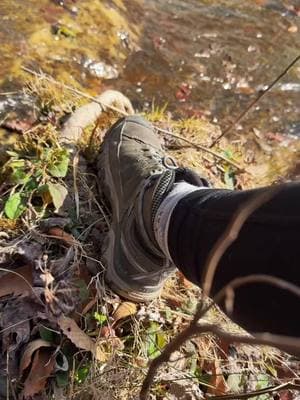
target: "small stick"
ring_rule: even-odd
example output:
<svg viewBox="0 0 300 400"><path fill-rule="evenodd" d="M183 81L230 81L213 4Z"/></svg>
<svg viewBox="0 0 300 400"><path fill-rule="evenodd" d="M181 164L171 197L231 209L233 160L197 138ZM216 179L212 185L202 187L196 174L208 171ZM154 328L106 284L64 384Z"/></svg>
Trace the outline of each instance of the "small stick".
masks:
<svg viewBox="0 0 300 400"><path fill-rule="evenodd" d="M258 390L246 393L228 394L227 395L215 396L208 397L209 400L232 400L247 399L253 397L259 396L263 394L265 394L277 392L284 390L296 390L300 391L300 385L292 383L293 382L288 382L280 385L274 386L273 386Z"/></svg>
<svg viewBox="0 0 300 400"><path fill-rule="evenodd" d="M74 157L73 162L73 176L74 194L76 210L76 215L77 221L79 220L80 212L79 207L80 209L79 200L79 194L77 182L78 163L79 161L79 151L77 151Z"/></svg>
<svg viewBox="0 0 300 400"><path fill-rule="evenodd" d="M108 104L106 104L102 101L97 100L95 97L81 91L71 86L61 82L56 81L54 78L43 73L38 73L26 67L22 66L22 69L32 75L38 78L41 78L56 85L66 89L80 96L88 99L102 106L106 107L123 115L123 116L127 116L129 114L124 111L112 105Z"/></svg>
<svg viewBox="0 0 300 400"><path fill-rule="evenodd" d="M196 148L196 149L204 151L224 161L233 166L237 169L243 172L248 172L245 169L240 166L237 162L233 161L209 148L206 147L200 144L198 144L179 135L173 133L169 131L156 126L155 127L156 129L163 133L168 135L169 136L176 138Z"/></svg>

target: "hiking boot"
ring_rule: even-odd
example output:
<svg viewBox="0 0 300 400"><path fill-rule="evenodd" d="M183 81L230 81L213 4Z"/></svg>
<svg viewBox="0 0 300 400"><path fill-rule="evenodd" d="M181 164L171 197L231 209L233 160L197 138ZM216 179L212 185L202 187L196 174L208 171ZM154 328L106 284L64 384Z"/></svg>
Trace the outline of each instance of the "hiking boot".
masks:
<svg viewBox="0 0 300 400"><path fill-rule="evenodd" d="M113 290L123 297L135 301L148 301L158 296L167 277L174 271L175 267L166 257L157 244L154 233L153 224L156 213L162 201L172 188L175 182L182 179L203 187L202 182L193 172L187 173L186 169L177 168L172 159L165 154L158 136L155 132L153 127L140 116L128 116L117 121L106 134L99 154L98 165L99 176L104 182L104 193L111 205L112 211L112 220L103 256L106 272L105 278Z"/></svg>

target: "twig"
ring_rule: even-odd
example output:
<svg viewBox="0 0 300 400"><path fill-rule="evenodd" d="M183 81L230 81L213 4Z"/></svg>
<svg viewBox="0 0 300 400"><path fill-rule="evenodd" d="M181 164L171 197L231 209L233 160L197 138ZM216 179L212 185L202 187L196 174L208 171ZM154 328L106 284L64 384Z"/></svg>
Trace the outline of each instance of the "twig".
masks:
<svg viewBox="0 0 300 400"><path fill-rule="evenodd" d="M78 165L79 159L79 151L77 151L73 159L73 178L74 194L76 210L76 215L77 221L79 220L80 212L79 207L80 209L79 200L79 194L77 182Z"/></svg>
<svg viewBox="0 0 300 400"><path fill-rule="evenodd" d="M288 382L280 385L274 386L273 386L258 390L246 393L229 394L225 395L207 397L207 400L232 400L247 399L253 397L259 396L263 394L278 392L282 390L296 390L300 391L300 385L292 383L293 382Z"/></svg>
<svg viewBox="0 0 300 400"><path fill-rule="evenodd" d="M128 116L130 114L125 111L119 108L112 105L99 100L95 97L87 94L73 87L61 82L56 81L54 78L41 72L41 73L36 72L28 68L23 66L22 69L32 75L41 79L45 80L70 91L78 95L102 106L117 112L124 116ZM176 138L194 147L199 150L206 152L223 161L231 165L240 171L245 172L245 169L238 164L237 162L233 161L226 157L200 144L195 143L179 135L173 133L167 130L161 128L155 125L155 128L159 131L163 133Z"/></svg>
<svg viewBox="0 0 300 400"><path fill-rule="evenodd" d="M293 337L268 333L254 333L250 335L241 335L229 333L219 328L219 326L212 324L202 324L200 325L196 324L192 336L195 334L211 333L216 335L220 338L224 340L229 343L240 343L254 345L262 345L280 348L284 351L292 354L296 356L300 356L300 338Z"/></svg>
<svg viewBox="0 0 300 400"><path fill-rule="evenodd" d="M1 91L0 96L5 96L17 94L20 92L17 91L12 91L8 92L2 92Z"/></svg>
<svg viewBox="0 0 300 400"><path fill-rule="evenodd" d="M71 86L61 82L56 81L53 77L50 76L43 73L43 72L39 73L30 69L26 67L22 66L21 68L25 71L34 76L45 80L57 86L59 86L72 92L82 97L90 100L102 106L106 107L123 115L123 116L127 116L129 114L124 111L110 104L107 104L102 101L97 100L97 98L81 91Z"/></svg>
<svg viewBox="0 0 300 400"><path fill-rule="evenodd" d="M297 57L293 59L280 75L275 78L264 90L260 91L259 95L252 101L250 103L238 116L234 121L234 122L229 125L211 144L210 147L211 147L215 146L217 142L236 126L245 116L252 108L257 102L261 100L262 97L272 89L275 85L300 59L300 55L297 56Z"/></svg>
<svg viewBox="0 0 300 400"><path fill-rule="evenodd" d="M249 275L243 277L239 277L233 280L227 285L217 293L217 295L213 298L214 302L218 304L226 295L228 288L233 290L242 286L247 285L253 283L265 283L287 291L300 298L300 287L292 283L277 277L263 274L255 274Z"/></svg>
<svg viewBox="0 0 300 400"><path fill-rule="evenodd" d="M200 303L195 314L194 319L197 318L198 321L201 318L212 308L214 304L219 304L222 300L228 296L228 291L231 296L235 289L250 283L265 283L290 292L291 293L300 298L300 288L297 286L287 281L277 277L263 274L254 274L252 275L248 275L243 277L239 277L231 281L224 287L215 295L210 303L205 307ZM231 302L232 307L233 309L233 302Z"/></svg>
<svg viewBox="0 0 300 400"><path fill-rule="evenodd" d="M215 157L220 159L231 165L237 169L238 170L243 172L247 172L244 168L239 165L236 161L233 161L211 149L204 146L196 143L181 136L171 132L165 129L155 126L156 129L161 132L167 135L178 139L182 141L199 150L204 151L214 156Z"/></svg>
<svg viewBox="0 0 300 400"><path fill-rule="evenodd" d="M30 318L29 318L19 321L14 324L8 326L0 330L0 334L1 334L6 331L12 329L10 328L15 328L17 326L24 323L25 322L31 321L33 317L32 317Z"/></svg>

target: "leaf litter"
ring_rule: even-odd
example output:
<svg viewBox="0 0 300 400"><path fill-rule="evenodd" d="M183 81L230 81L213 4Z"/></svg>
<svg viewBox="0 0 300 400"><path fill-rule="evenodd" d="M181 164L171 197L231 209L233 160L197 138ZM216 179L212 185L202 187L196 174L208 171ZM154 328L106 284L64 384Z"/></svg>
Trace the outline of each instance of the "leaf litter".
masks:
<svg viewBox="0 0 300 400"><path fill-rule="evenodd" d="M105 131L117 117L115 113L108 112L100 116L96 126L87 127L79 147L80 151L75 185L72 161L74 151L73 147L62 148L57 139L57 126L49 124L37 127L26 133L23 141L13 146L2 166L0 228L6 233L0 236L0 380L8 371L15 393L23 386L20 396L37 399L44 391L56 393L62 389L69 400L90 397L100 399L137 398L149 361L157 356L165 345L190 322L202 291L185 279L181 274L177 274L168 281L160 298L147 305L123 301L104 285L101 256L110 218L110 207L103 195L97 193L99 183L92 165ZM291 366L288 356L276 350L245 345L230 346L219 341L210 334L189 340L173 357L170 362L162 368L152 391L151 398L170 399L199 399L206 395L218 395L230 392L245 392L259 385L258 380L271 384L279 382L276 372L279 365L285 365L280 383L291 369L297 377L297 368ZM256 148L254 157L245 164L248 170L260 163L264 173L252 176L234 171L230 166L216 162L213 157L184 147L173 138L165 137L165 143L174 157L208 176L211 182L220 187L248 188L254 185L272 182L287 171L287 165L279 165L279 159L289 150L285 148L275 149L272 164L264 153ZM209 142L216 133L216 128L201 117L173 121L167 111L156 108L146 116L164 129L172 128L191 140ZM245 142L233 144L225 138L220 141L220 150L243 163L243 156L251 145ZM206 317L229 331L242 332L215 307ZM41 94L47 98L47 87L43 81ZM39 83L34 80L34 89L37 96ZM50 83L49 92L57 91ZM79 218L76 212L76 201L80 211ZM93 134L93 148L88 137ZM58 114L64 114L58 106ZM11 223L16 220L19 225Z"/></svg>

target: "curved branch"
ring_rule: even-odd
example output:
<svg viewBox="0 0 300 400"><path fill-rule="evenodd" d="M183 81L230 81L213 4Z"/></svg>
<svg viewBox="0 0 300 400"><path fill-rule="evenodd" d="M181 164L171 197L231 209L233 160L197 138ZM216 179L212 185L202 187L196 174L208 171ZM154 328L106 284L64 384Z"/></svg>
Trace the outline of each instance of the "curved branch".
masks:
<svg viewBox="0 0 300 400"><path fill-rule="evenodd" d="M113 90L107 90L100 95L94 98L93 101L83 106L78 108L69 118L64 125L60 135L61 140L66 141L77 141L81 136L84 129L89 125L95 123L103 111L107 108L117 107L118 109L123 111L127 114L133 114L134 112L132 105L129 99L120 92Z"/></svg>

